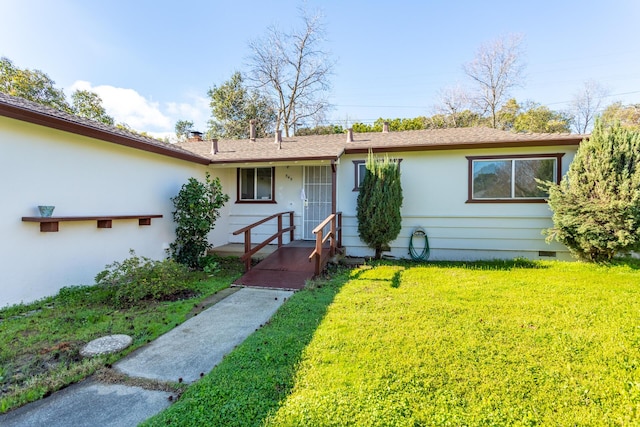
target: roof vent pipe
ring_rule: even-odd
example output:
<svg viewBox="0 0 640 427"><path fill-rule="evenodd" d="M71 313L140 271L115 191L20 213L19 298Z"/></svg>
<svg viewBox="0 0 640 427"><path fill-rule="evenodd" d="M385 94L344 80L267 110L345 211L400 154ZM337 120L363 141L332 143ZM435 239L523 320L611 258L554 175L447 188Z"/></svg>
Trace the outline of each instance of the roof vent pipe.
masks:
<svg viewBox="0 0 640 427"><path fill-rule="evenodd" d="M256 140L256 121L255 119L251 119L250 122L250 140L253 142L257 141Z"/></svg>
<svg viewBox="0 0 640 427"><path fill-rule="evenodd" d="M219 152L218 147L218 139L212 139L211 142L211 154L214 155L218 153Z"/></svg>
<svg viewBox="0 0 640 427"><path fill-rule="evenodd" d="M275 137L275 142L278 146L278 149L281 149L282 137L282 130L276 130Z"/></svg>
<svg viewBox="0 0 640 427"><path fill-rule="evenodd" d="M388 133L389 131L389 122L385 121L384 123L383 121L383 125L382 132L384 133Z"/></svg>
<svg viewBox="0 0 640 427"><path fill-rule="evenodd" d="M349 143L354 141L353 134L353 130L352 128L348 128L347 131L347 142Z"/></svg>

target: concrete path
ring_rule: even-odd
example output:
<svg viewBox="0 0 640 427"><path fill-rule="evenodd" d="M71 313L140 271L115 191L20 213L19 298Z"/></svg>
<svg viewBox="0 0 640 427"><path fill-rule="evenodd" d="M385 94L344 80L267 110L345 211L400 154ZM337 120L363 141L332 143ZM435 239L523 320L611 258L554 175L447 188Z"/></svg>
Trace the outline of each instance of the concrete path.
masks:
<svg viewBox="0 0 640 427"><path fill-rule="evenodd" d="M132 377L175 382L182 378L184 382L193 382L200 378L200 373L206 374L216 366L226 354L269 320L282 303L294 293L290 291L247 288L243 288L175 328L148 345L132 353L117 363L114 368L118 371ZM6 427L23 426L71 427L88 426L134 426L169 406L171 393L118 384L103 384L90 379L69 387L46 398L0 416L0 426Z"/></svg>

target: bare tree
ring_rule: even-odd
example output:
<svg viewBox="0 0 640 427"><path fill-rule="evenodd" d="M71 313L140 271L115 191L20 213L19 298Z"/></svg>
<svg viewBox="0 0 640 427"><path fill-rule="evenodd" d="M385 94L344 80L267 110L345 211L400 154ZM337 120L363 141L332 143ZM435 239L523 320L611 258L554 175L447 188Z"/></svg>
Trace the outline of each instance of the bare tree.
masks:
<svg viewBox="0 0 640 427"><path fill-rule="evenodd" d="M524 65L521 58L523 54L522 45L523 35L509 35L481 45L472 61L463 66L464 71L477 86L477 92L473 100L481 114L490 114L490 121L493 128L497 128L497 121L496 114L501 104L509 97L511 88L521 86L523 77Z"/></svg>
<svg viewBox="0 0 640 427"><path fill-rule="evenodd" d="M448 124L451 127L460 127L460 122L459 117L461 112L470 108L470 97L467 91L459 85L454 86L450 86L440 90L438 94L439 102L434 109L437 114L441 114L447 118Z"/></svg>
<svg viewBox="0 0 640 427"><path fill-rule="evenodd" d="M601 108L605 97L609 95L609 90L593 80L589 80L584 83L582 92L575 94L571 103L571 114L575 132L584 134L592 125L596 115Z"/></svg>
<svg viewBox="0 0 640 427"><path fill-rule="evenodd" d="M303 27L286 34L275 27L268 28L266 37L249 43L252 53L249 59L249 78L273 97L278 107L276 129L284 128L286 136L290 136L290 129L309 119L320 119L329 106L326 95L330 87L329 79L334 63L329 57L329 53L323 49L324 31L320 13L310 16L302 10Z"/></svg>

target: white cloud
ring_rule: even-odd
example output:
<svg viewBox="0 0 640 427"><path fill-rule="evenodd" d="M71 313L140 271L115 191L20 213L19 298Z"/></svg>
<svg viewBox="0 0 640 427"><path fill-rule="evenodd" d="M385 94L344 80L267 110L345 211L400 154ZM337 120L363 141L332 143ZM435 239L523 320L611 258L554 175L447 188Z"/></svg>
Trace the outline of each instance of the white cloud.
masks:
<svg viewBox="0 0 640 427"><path fill-rule="evenodd" d="M191 103L183 103L167 102L166 107L167 113L176 118L176 120L189 120L194 122L194 128L203 132L206 130L206 125L210 115L209 99L196 95L189 95Z"/></svg>
<svg viewBox="0 0 640 427"><path fill-rule="evenodd" d="M101 98L107 113L115 119L116 123L125 123L135 130L147 132L152 135L163 136L172 134L177 120L189 120L194 122L194 127L204 130L209 113L208 99L197 96L189 96L191 103L166 102L162 104L148 100L133 89L121 88L108 85L92 86L90 82L78 80L70 87L67 93L71 93L76 90L89 90L98 94Z"/></svg>

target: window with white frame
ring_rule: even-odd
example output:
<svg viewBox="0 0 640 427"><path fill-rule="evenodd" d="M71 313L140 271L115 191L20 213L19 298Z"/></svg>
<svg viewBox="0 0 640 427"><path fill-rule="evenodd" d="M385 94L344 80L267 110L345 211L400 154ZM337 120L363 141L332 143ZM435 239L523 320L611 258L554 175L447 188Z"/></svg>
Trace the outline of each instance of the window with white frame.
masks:
<svg viewBox="0 0 640 427"><path fill-rule="evenodd" d="M274 172L274 168L270 167L264 168L239 168L237 173L238 187L238 196L237 200L240 202L274 202L274 191L275 185Z"/></svg>
<svg viewBox="0 0 640 427"><path fill-rule="evenodd" d="M359 191L363 184L366 173L366 160L353 160L355 174L354 179L354 186L353 191ZM399 164L401 163L403 159L392 159Z"/></svg>
<svg viewBox="0 0 640 427"><path fill-rule="evenodd" d="M363 160L353 160L355 173L354 184L354 191L358 191L362 186L366 172L366 162Z"/></svg>
<svg viewBox="0 0 640 427"><path fill-rule="evenodd" d="M469 187L468 202L544 202L548 195L540 186L537 180L560 182L561 159L563 153L556 154L500 156L473 156L467 157L469 164Z"/></svg>

